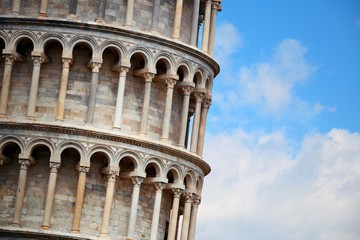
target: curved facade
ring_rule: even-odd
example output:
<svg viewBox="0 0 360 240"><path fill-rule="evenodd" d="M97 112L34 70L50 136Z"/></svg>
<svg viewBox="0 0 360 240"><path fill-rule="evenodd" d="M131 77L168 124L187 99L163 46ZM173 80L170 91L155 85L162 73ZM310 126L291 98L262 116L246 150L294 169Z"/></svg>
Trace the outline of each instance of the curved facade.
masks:
<svg viewBox="0 0 360 240"><path fill-rule="evenodd" d="M202 157L207 113L210 106L213 81L219 70L219 66L213 59L213 55L216 15L221 8L221 1L143 0L72 0L68 1L52 0L31 1L10 0L1 2L0 15L0 47L3 60L0 64L0 236L33 237L68 239L178 239L195 239L197 209L200 203L204 177L210 172L210 167Z"/></svg>

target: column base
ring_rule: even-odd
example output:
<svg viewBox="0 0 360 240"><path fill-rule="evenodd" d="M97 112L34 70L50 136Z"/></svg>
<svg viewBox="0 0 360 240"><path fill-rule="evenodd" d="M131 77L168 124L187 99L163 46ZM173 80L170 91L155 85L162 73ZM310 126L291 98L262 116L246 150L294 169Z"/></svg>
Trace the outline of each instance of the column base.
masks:
<svg viewBox="0 0 360 240"><path fill-rule="evenodd" d="M76 229L71 229L71 233L80 233L80 230Z"/></svg>
<svg viewBox="0 0 360 240"><path fill-rule="evenodd" d="M72 20L76 20L77 19L76 15L72 14L68 14L67 17L67 19Z"/></svg>
<svg viewBox="0 0 360 240"><path fill-rule="evenodd" d="M47 14L46 13L42 13L40 12L38 17L41 18L46 18L47 16Z"/></svg>
<svg viewBox="0 0 360 240"><path fill-rule="evenodd" d="M11 226L13 227L17 227L21 228L21 224L19 223L12 223Z"/></svg>
<svg viewBox="0 0 360 240"><path fill-rule="evenodd" d="M47 230L50 229L50 226L45 225L41 225L41 229Z"/></svg>
<svg viewBox="0 0 360 240"><path fill-rule="evenodd" d="M105 25L107 23L103 20L105 19L99 18L97 19L95 19L95 21L96 23L101 25Z"/></svg>

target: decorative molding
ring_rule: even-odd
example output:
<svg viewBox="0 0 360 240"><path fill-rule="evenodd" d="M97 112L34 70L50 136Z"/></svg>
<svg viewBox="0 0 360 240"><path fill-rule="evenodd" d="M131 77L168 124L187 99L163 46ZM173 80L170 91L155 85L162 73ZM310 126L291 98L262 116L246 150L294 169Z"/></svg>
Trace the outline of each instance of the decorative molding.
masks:
<svg viewBox="0 0 360 240"><path fill-rule="evenodd" d="M67 134L77 136L81 136L90 138L94 139L98 139L112 141L118 143L122 143L140 147L156 151L176 157L180 158L197 166L201 168L205 176L210 173L211 169L209 165L203 160L198 156L192 153L179 149L179 148L161 144L133 138L127 136L123 136L91 130L79 129L80 128L57 126L44 124L34 123L21 123L7 122L3 121L5 122L0 122L0 129L22 130L33 131L48 133ZM88 151L93 144L93 143L84 144L85 147ZM26 138L26 143L32 139L30 138Z"/></svg>

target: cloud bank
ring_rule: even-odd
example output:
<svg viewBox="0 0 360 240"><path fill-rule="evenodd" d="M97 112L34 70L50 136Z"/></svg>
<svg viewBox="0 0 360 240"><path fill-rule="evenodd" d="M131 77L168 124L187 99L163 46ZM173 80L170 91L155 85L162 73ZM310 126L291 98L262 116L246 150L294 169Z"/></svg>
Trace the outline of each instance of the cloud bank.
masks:
<svg viewBox="0 0 360 240"><path fill-rule="evenodd" d="M308 134L303 140L299 148L280 131L271 133L250 133L239 131L225 135L209 136L206 145L206 158L212 167L213 171L207 179L203 194L203 202L200 209L198 232L198 239L202 240L223 239L254 239L258 240L267 239L286 240L290 239L351 240L360 239L360 229L358 225L360 218L360 134L340 129L334 129L324 134Z"/></svg>

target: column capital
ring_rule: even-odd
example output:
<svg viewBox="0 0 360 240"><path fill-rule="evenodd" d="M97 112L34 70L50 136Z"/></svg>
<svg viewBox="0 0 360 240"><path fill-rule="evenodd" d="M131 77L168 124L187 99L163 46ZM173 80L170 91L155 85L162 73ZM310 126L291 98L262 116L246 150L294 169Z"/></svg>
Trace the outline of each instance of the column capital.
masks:
<svg viewBox="0 0 360 240"><path fill-rule="evenodd" d="M119 171L115 170L110 170L106 173L105 177L107 180L108 181L115 181L116 177L117 176L119 175Z"/></svg>
<svg viewBox="0 0 360 240"><path fill-rule="evenodd" d="M190 95L191 93L194 89L194 87L190 85L184 85L179 88L183 91L184 95Z"/></svg>
<svg viewBox="0 0 360 240"><path fill-rule="evenodd" d="M155 76L155 74L150 72L147 72L143 74L143 76L145 80L145 82L152 82L152 81Z"/></svg>
<svg viewBox="0 0 360 240"><path fill-rule="evenodd" d="M183 192L183 195L185 199L185 202L190 202L190 204L193 200L193 194L190 192L185 192L187 191Z"/></svg>
<svg viewBox="0 0 360 240"><path fill-rule="evenodd" d="M47 61L47 59L45 57L41 56L32 56L32 59L34 63L34 65L39 65L39 66L43 63Z"/></svg>
<svg viewBox="0 0 360 240"><path fill-rule="evenodd" d="M76 169L79 173L85 173L89 172L89 167L85 166L78 165L77 164Z"/></svg>
<svg viewBox="0 0 360 240"><path fill-rule="evenodd" d="M202 107L205 108L210 108L210 107L212 100L212 99L206 96L203 98L202 105Z"/></svg>
<svg viewBox="0 0 360 240"><path fill-rule="evenodd" d="M194 92L194 97L195 95L196 102L202 102L203 99L205 95L203 92L199 92L198 91Z"/></svg>
<svg viewBox="0 0 360 240"><path fill-rule="evenodd" d="M69 68L72 63L72 58L62 58L63 66L65 68Z"/></svg>
<svg viewBox="0 0 360 240"><path fill-rule="evenodd" d="M59 168L60 168L61 164L61 163L54 162L50 162L49 164L50 170L51 168L50 172L52 172L57 173Z"/></svg>
<svg viewBox="0 0 360 240"><path fill-rule="evenodd" d="M166 83L168 88L174 88L175 84L176 84L177 80L173 78L167 78L163 81Z"/></svg>
<svg viewBox="0 0 360 240"><path fill-rule="evenodd" d="M213 0L212 9L218 11L219 13L222 9L221 0Z"/></svg>
<svg viewBox="0 0 360 240"><path fill-rule="evenodd" d="M92 70L92 72L94 72L98 73L100 68L102 64L103 63L97 62L91 62L88 64L88 68L89 66Z"/></svg>
<svg viewBox="0 0 360 240"><path fill-rule="evenodd" d="M161 182L156 182L155 181L154 186L157 192L158 191L162 191L164 188L166 184L167 183Z"/></svg>
<svg viewBox="0 0 360 240"><path fill-rule="evenodd" d="M135 176L136 177L132 177L132 181L134 185L139 186L141 185L144 179L143 177Z"/></svg>
<svg viewBox="0 0 360 240"><path fill-rule="evenodd" d="M198 207L200 205L201 201L201 197L199 195L195 195L193 199L193 206Z"/></svg>
<svg viewBox="0 0 360 240"><path fill-rule="evenodd" d="M16 60L16 56L15 56L12 54L7 54L3 55L3 57L5 61L5 65L12 65Z"/></svg>
<svg viewBox="0 0 360 240"><path fill-rule="evenodd" d="M182 194L183 193L183 189L177 188L173 188L172 190L175 198L179 198Z"/></svg>
<svg viewBox="0 0 360 240"><path fill-rule="evenodd" d="M31 164L31 160L29 159L19 159L20 169L27 169L29 165L30 166Z"/></svg>

